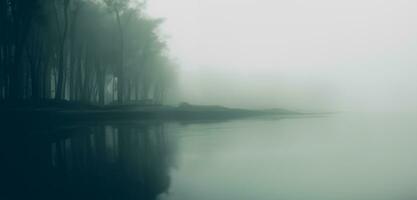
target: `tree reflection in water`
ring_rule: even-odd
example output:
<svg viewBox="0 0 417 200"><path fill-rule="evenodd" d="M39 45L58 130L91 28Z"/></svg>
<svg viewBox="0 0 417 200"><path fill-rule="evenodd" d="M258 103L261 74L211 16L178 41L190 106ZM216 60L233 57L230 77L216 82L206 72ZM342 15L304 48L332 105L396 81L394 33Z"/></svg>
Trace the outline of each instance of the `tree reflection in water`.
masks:
<svg viewBox="0 0 417 200"><path fill-rule="evenodd" d="M164 126L160 124L154 125L146 124L124 125L113 126L99 126L73 129L56 133L38 134L20 136L11 134L10 138L2 138L1 143L1 167L2 179L0 199L119 199L123 200L138 199L150 200L156 199L158 195L167 191L170 183L169 171L173 163L174 154L172 137L168 137L164 132Z"/></svg>

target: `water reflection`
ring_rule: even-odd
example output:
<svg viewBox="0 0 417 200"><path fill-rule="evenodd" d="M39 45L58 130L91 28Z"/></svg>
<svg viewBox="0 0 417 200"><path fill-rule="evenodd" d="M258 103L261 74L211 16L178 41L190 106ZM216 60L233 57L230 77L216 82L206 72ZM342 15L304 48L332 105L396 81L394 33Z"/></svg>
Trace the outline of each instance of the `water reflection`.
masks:
<svg viewBox="0 0 417 200"><path fill-rule="evenodd" d="M156 199L159 194L166 192L170 184L169 170L173 163L174 152L172 139L165 134L163 125L136 124L132 125L100 126L79 128L73 128L55 133L48 132L31 136L27 134L23 137L21 133L10 133L10 137L1 139L1 188L0 199L119 199L123 200L138 199L150 200Z"/></svg>

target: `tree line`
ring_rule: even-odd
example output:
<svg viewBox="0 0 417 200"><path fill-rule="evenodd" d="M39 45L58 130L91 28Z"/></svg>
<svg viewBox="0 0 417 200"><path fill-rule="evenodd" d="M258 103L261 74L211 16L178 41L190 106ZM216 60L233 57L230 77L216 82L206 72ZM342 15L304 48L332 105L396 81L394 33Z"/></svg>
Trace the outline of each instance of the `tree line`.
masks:
<svg viewBox="0 0 417 200"><path fill-rule="evenodd" d="M145 100L162 103L173 80L175 65L168 57L165 43L159 32L159 27L163 20L147 16L144 11L147 2L130 0L0 0L0 100L31 100L40 101L49 99L77 101L100 104L117 103Z"/></svg>

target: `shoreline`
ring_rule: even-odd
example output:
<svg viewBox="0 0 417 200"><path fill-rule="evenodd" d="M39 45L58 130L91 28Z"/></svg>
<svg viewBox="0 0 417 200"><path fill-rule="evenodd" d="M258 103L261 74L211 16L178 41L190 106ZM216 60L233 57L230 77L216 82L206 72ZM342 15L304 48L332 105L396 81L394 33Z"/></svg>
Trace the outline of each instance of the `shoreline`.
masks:
<svg viewBox="0 0 417 200"><path fill-rule="evenodd" d="M21 106L17 105L11 106L4 105L0 107L0 118L10 122L50 123L57 122L74 122L101 121L124 120L150 120L173 121L213 120L223 120L273 115L280 115L284 116L293 115L305 115L309 113L302 113L280 109L254 110L250 109L230 108L219 106L195 105L188 104L185 106L147 105L107 105L103 106L89 105L67 106L69 105L41 106Z"/></svg>

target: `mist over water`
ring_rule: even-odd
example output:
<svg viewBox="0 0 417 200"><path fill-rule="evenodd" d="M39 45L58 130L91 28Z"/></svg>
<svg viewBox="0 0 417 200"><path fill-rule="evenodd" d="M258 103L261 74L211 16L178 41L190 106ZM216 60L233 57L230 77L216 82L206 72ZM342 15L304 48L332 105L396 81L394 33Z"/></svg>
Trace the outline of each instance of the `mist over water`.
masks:
<svg viewBox="0 0 417 200"><path fill-rule="evenodd" d="M2 137L0 148L2 154L0 199L65 199L174 200L249 200L253 199L270 200L278 199L297 200L408 200L417 198L417 178L415 153L417 144L415 114L405 115L370 115L340 114L326 117L300 118L263 118L203 123L158 123L130 122L102 124L87 124L73 128L65 127L42 130L34 129L23 131L21 126L8 131L11 135Z"/></svg>
<svg viewBox="0 0 417 200"><path fill-rule="evenodd" d="M411 0L147 0L0 0L0 200L40 199L45 200L291 200L417 200L417 1Z"/></svg>
<svg viewBox="0 0 417 200"><path fill-rule="evenodd" d="M254 0L223 0L204 1L182 0L177 1L156 0L149 2L149 13L166 19L163 29L174 57L178 59L180 66L179 75L182 97L186 101L204 104L219 104L242 107L282 107L311 110L380 111L417 110L416 54L417 54L416 2L407 0L390 0L386 1L368 0L337 1L327 0L311 1L307 0L289 1Z"/></svg>
<svg viewBox="0 0 417 200"><path fill-rule="evenodd" d="M164 199L170 200L199 199L205 200L254 199L271 200L276 199L321 200L400 199L415 199L417 194L414 188L417 186L417 174L414 169L417 165L415 155L417 140L415 133L417 128L413 123L413 118L398 116L384 116L364 115L359 117L355 115L339 115L334 117L298 119L233 121L228 123L194 125L186 127L179 132L182 137L179 141L178 158L178 168L172 172L172 184Z"/></svg>

